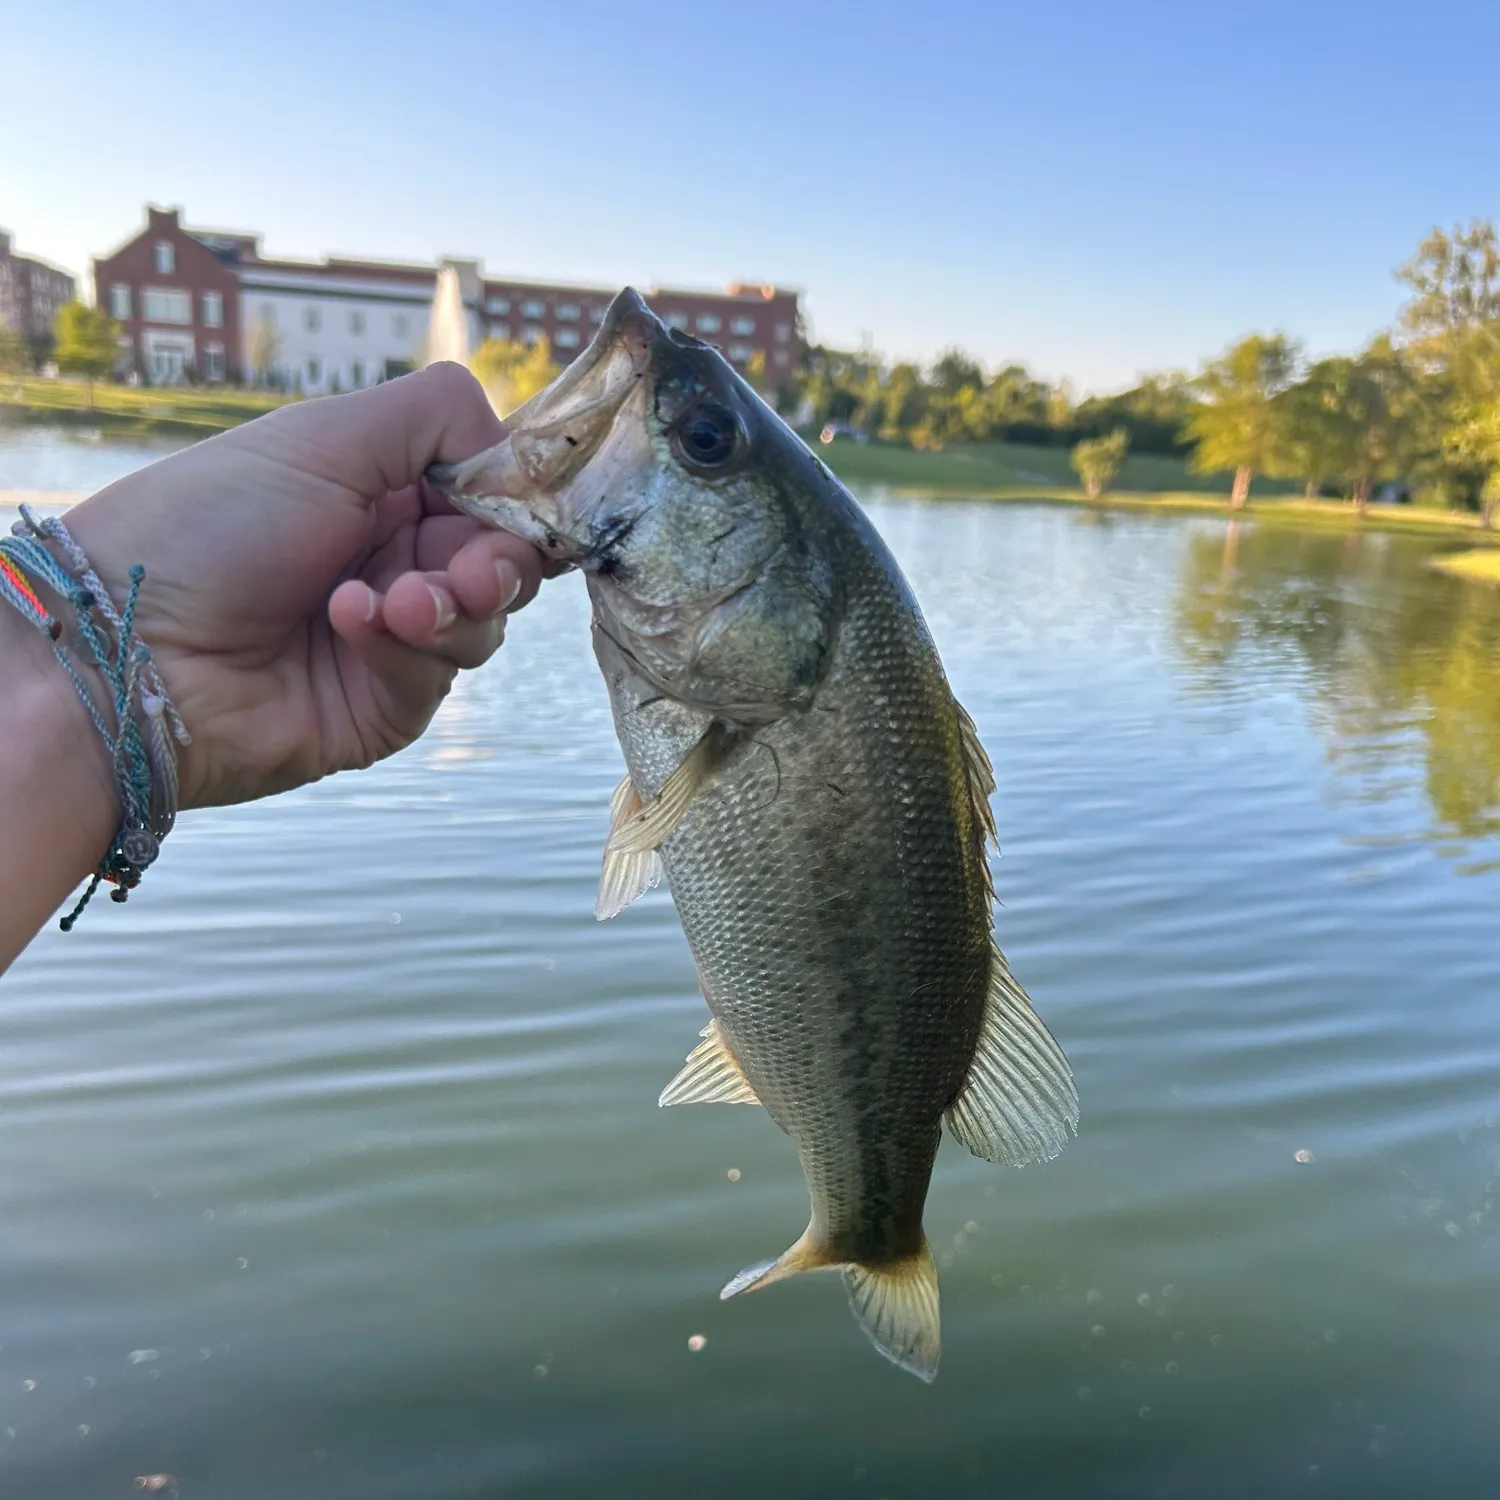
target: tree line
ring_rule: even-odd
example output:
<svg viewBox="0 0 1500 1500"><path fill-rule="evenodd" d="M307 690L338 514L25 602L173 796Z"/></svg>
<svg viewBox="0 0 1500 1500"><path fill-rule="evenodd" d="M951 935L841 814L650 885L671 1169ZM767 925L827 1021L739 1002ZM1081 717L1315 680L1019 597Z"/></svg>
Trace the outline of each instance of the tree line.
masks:
<svg viewBox="0 0 1500 1500"><path fill-rule="evenodd" d="M1196 472L1232 472L1231 506L1245 505L1255 475L1297 482L1310 497L1341 493L1362 509L1386 482L1427 503L1478 510L1487 526L1500 515L1500 244L1492 221L1477 220L1449 231L1434 229L1396 274L1408 293L1394 323L1355 354L1308 360L1300 343L1281 333L1250 334L1191 376L1174 372L1147 376L1127 391L1074 403L1066 383L1047 383L1017 363L991 373L962 351L948 350L927 368L814 346L807 348L795 395L812 424L845 424L879 440L925 447L986 439L1074 446L1074 464L1091 493L1108 486L1128 450L1186 455Z"/></svg>

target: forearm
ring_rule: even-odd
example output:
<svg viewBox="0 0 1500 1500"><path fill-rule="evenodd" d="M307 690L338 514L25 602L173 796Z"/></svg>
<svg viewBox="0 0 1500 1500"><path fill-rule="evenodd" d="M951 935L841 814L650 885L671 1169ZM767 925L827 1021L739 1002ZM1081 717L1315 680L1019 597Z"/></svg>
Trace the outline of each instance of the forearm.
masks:
<svg viewBox="0 0 1500 1500"><path fill-rule="evenodd" d="M35 628L0 601L0 972L6 968L99 862L115 830L118 810L103 742L48 643Z"/></svg>

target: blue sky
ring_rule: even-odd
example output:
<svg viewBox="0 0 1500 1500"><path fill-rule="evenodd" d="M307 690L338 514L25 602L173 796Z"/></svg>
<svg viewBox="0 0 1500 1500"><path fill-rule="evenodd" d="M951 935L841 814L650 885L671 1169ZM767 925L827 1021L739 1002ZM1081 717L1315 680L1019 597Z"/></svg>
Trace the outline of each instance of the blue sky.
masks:
<svg viewBox="0 0 1500 1500"><path fill-rule="evenodd" d="M0 43L8 140L0 169L0 220L26 249L78 270L137 227L144 202L182 205L191 224L261 230L269 254L479 255L492 271L608 283L720 284L732 279L776 280L802 287L816 337L924 358L956 343L992 364L1014 358L1089 390L1121 385L1143 370L1190 366L1249 329L1287 329L1317 353L1357 345L1393 315L1400 293L1390 274L1433 224L1500 214L1493 69L1500 38L1497 0L1211 3L934 0L902 4L526 3L186 4L165 0L59 0L11 8Z"/></svg>

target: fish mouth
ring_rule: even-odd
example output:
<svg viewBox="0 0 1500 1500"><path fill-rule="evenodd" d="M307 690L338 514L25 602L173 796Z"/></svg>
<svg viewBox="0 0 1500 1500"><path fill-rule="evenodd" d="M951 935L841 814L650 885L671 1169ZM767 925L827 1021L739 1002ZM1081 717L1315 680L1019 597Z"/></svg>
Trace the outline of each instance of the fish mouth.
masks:
<svg viewBox="0 0 1500 1500"><path fill-rule="evenodd" d="M626 288L613 299L600 329L586 350L549 386L505 419L506 435L499 443L456 464L432 464L425 473L430 486L459 510L483 522L527 538L554 561L582 564L597 547L598 537L572 534L582 518L578 506L565 503L565 493L598 451L624 407L643 384L656 350L668 339L667 330L634 289Z"/></svg>

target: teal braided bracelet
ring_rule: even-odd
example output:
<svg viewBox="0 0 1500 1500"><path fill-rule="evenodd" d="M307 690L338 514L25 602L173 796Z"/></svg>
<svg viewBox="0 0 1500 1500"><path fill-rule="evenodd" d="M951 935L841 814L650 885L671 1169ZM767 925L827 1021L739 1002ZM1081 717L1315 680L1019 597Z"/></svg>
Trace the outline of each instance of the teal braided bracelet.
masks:
<svg viewBox="0 0 1500 1500"><path fill-rule="evenodd" d="M26 505L8 537L0 537L0 596L44 634L107 748L121 809L120 824L83 895L59 925L69 932L103 881L113 884L112 899L122 903L160 852L161 842L172 829L178 809L177 746L190 744L189 734L166 692L149 650L134 632L134 616L146 570L138 565L130 570L130 588L123 610L117 611L106 589L61 519L40 520ZM81 653L108 685L107 714L95 700L63 636L62 621L46 607L37 588L44 588L73 608ZM73 572L60 563L48 542L61 549Z"/></svg>

